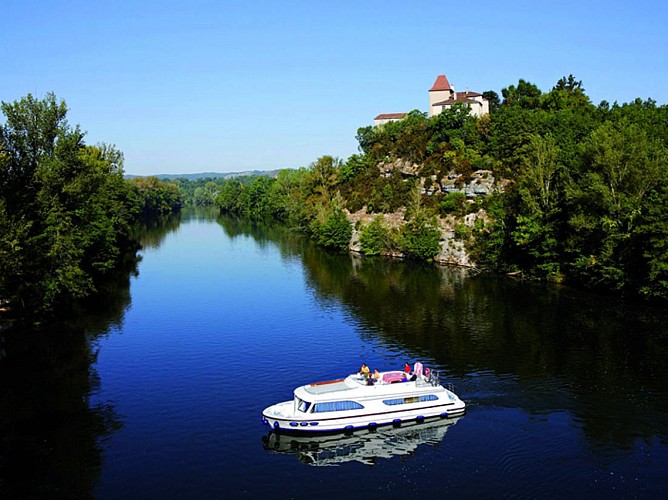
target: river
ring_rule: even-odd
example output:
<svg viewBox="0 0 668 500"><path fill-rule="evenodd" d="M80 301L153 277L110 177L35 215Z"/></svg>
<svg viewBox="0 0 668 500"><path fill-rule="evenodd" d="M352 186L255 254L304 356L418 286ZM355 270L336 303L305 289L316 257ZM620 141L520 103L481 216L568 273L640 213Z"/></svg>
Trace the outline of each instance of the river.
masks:
<svg viewBox="0 0 668 500"><path fill-rule="evenodd" d="M0 346L0 496L7 498L398 498L454 495L458 498L656 498L668 491L668 315L665 310L558 287L549 287L457 269L325 253L300 236L283 228L204 213L186 212L145 232L140 262L103 295L97 306L66 325L6 338ZM440 373L467 404L467 415L455 421L385 430L326 441L299 442L270 435L259 419L263 407L291 398L294 387L308 382L332 379L357 371L362 362L379 369L396 369L418 360Z"/></svg>

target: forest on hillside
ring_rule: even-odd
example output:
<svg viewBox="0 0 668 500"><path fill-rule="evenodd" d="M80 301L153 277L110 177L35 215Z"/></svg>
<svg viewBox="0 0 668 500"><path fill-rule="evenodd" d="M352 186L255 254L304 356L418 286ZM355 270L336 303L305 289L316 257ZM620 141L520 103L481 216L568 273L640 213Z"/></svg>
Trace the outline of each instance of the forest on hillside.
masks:
<svg viewBox="0 0 668 500"><path fill-rule="evenodd" d="M200 185L196 203L205 204L215 199L222 211L276 220L306 232L323 246L346 251L353 230L346 214L362 210L377 217L359 228L362 251L367 255L400 253L408 257L429 260L438 253L441 221L448 216L462 219L467 214L485 212L473 225L455 224L455 236L466 244L478 267L498 272L517 273L529 278L569 283L587 288L663 300L668 298L668 107L650 99L621 104L592 103L581 83L571 75L561 79L546 93L525 79L503 89L501 96L490 90L484 94L490 101L491 114L476 118L462 104L431 118L416 110L402 120L358 129L359 152L344 161L324 155L306 168L282 171L275 177L246 177L217 182L210 180ZM499 188L487 196L468 199L462 192L444 192L440 188L449 177L464 185L479 171L491 172ZM390 228L383 214L402 212L405 224Z"/></svg>
<svg viewBox="0 0 668 500"><path fill-rule="evenodd" d="M113 271L134 258L138 245L133 228L140 219L178 210L183 204L219 206L223 212L276 221L304 232L325 248L347 252L355 228L364 255L395 255L430 261L440 251L445 220L479 268L651 299L668 300L668 107L650 99L621 104L591 103L581 83L571 76L562 78L547 92L524 80L503 89L500 97L492 91L484 93L491 103L491 113L476 119L462 104L431 118L415 110L403 120L357 130L359 152L344 160L324 155L305 168L281 170L274 175L255 175L236 178L162 181L154 177L123 179L123 154L112 145L87 145L80 127L67 124L67 105L51 94L40 100L30 95L14 103L2 103L4 122L0 127L0 315L36 320L71 309L76 300L93 295ZM445 190L447 182L461 188L479 177L483 171L495 178L495 189L483 196L469 197L461 189ZM368 214L353 225L350 214ZM390 222L401 215L401 225Z"/></svg>

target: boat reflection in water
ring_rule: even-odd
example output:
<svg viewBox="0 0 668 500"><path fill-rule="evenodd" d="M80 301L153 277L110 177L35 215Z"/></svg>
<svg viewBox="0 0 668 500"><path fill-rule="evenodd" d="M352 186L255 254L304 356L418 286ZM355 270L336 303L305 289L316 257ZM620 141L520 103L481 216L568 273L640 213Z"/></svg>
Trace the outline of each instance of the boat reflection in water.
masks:
<svg viewBox="0 0 668 500"><path fill-rule="evenodd" d="M271 431L262 438L264 448L271 452L296 455L299 461L305 464L316 466L327 466L356 461L368 465L374 465L378 459L388 459L396 456L411 455L421 445L437 445L442 441L448 429L463 417L436 419L402 424L401 427L384 427L369 431L365 430L349 434L340 434L324 436L313 435L307 436L291 436Z"/></svg>

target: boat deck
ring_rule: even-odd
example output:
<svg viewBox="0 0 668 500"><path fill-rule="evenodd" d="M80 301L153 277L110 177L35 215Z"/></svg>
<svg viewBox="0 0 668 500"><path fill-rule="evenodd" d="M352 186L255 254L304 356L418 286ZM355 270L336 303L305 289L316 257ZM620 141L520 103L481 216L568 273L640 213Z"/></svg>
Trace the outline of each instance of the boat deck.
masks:
<svg viewBox="0 0 668 500"><path fill-rule="evenodd" d="M315 395L341 391L348 390L354 387L348 384L346 379L339 379L330 381L313 383L308 385L304 387L305 391L311 394Z"/></svg>

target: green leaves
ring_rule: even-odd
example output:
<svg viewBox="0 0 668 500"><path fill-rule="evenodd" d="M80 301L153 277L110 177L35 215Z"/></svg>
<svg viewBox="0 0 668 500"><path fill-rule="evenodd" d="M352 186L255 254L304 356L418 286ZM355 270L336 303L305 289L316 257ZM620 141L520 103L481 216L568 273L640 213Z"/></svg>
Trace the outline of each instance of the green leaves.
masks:
<svg viewBox="0 0 668 500"><path fill-rule="evenodd" d="M407 256L423 260L431 261L438 253L440 249L439 243L440 239L440 232L437 228L434 220L418 216L403 226L400 233L401 237L401 247Z"/></svg>
<svg viewBox="0 0 668 500"><path fill-rule="evenodd" d="M380 215L373 218L373 220L367 224L361 229L360 236L360 244L362 251L365 255L372 256L379 255L385 251L388 251L392 246L389 228L385 225L383 216Z"/></svg>
<svg viewBox="0 0 668 500"><path fill-rule="evenodd" d="M130 245L130 226L137 212L129 189L122 177L122 154L111 146L87 147L83 141L84 134L78 127L70 128L65 120L67 109L64 101L58 102L53 94L49 94L41 101L30 95L14 103L1 105L7 121L0 131L0 240L0 299L9 301L12 313L18 317L41 318L67 308L75 299L87 296L94 291L100 278L117 264L123 249Z"/></svg>
<svg viewBox="0 0 668 500"><path fill-rule="evenodd" d="M323 221L317 218L312 220L310 226L310 230L316 242L323 247L332 249L338 251L347 251L352 234L352 226L343 210L337 207L335 207L328 212Z"/></svg>

